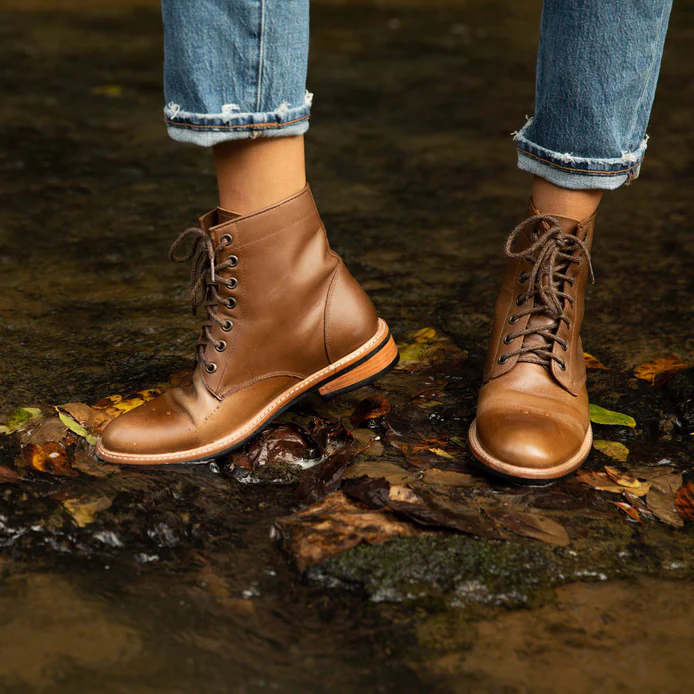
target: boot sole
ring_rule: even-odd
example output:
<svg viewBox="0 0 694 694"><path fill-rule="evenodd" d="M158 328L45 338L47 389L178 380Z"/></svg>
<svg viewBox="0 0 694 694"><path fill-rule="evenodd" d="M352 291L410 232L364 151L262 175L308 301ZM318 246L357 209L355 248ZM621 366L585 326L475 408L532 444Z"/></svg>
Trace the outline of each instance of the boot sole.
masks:
<svg viewBox="0 0 694 694"><path fill-rule="evenodd" d="M239 449L263 430L278 416L311 393L318 392L323 398L330 399L367 385L381 378L396 366L399 360L398 349L385 321L379 318L379 328L374 337L355 351L331 365L311 375L277 397L249 422L223 438L201 447L172 454L139 455L118 453L105 449L99 440L96 449L97 457L106 462L122 465L153 466L184 464L203 464Z"/></svg>
<svg viewBox="0 0 694 694"><path fill-rule="evenodd" d="M478 439L476 429L476 420L474 420L470 427L468 434L468 444L471 451L476 458L481 463L491 472L507 481L523 484L546 484L563 478L573 473L581 466L588 456L592 446L593 438L592 429L590 425L580 449L573 457L561 464L547 469L539 469L525 468L506 463L492 456L483 449Z"/></svg>

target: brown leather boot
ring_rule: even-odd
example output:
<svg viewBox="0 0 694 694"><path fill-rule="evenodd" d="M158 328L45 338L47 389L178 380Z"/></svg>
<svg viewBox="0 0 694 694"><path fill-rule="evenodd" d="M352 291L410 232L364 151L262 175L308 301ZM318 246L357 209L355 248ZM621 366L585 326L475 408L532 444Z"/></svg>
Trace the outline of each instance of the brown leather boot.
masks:
<svg viewBox="0 0 694 694"><path fill-rule="evenodd" d="M207 313L198 344L197 364L190 387L174 387L155 399L117 418L106 428L97 446L97 455L111 463L146 465L202 462L239 447L267 425L275 417L311 391L329 397L369 383L396 365L399 354L385 322L377 317L374 306L330 246L308 185L302 192L264 210L242 217L216 209L200 218L200 227L185 231L172 248L172 260L193 260L191 299L194 307L203 305ZM195 238L194 250L185 258L174 257L177 245L189 235Z"/></svg>
<svg viewBox="0 0 694 694"><path fill-rule="evenodd" d="M510 258L497 300L492 335L485 366L484 382L479 394L476 419L470 427L468 441L473 454L486 466L498 474L519 480L538 481L560 478L577 469L587 457L592 445L592 431L590 426L584 355L579 334L584 314L584 291L592 269L590 257L595 215L580 222L565 217L542 215L531 202L528 218L511 233L506 245L506 253Z"/></svg>

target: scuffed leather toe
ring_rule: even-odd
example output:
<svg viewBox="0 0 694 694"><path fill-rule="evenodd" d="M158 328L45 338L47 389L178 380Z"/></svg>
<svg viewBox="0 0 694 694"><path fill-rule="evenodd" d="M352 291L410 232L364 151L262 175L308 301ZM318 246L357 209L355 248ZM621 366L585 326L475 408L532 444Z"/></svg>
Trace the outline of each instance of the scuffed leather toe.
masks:
<svg viewBox="0 0 694 694"><path fill-rule="evenodd" d="M195 448L198 443L197 430L187 415L179 409L174 401L175 389L120 416L108 425L101 436L100 447L110 454L162 454Z"/></svg>

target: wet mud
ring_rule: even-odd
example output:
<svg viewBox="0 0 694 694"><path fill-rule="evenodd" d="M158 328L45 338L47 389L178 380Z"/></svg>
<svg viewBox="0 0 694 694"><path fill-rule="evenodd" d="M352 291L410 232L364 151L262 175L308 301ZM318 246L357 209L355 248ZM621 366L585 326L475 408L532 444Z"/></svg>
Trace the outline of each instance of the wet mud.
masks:
<svg viewBox="0 0 694 694"><path fill-rule="evenodd" d="M583 474L544 488L518 488L484 477L466 449L507 234L523 214L529 182L516 168L511 137L532 111L534 59L539 11L536 3L496 1L411 6L316 3L309 87L316 95L308 146L309 177L333 244L374 300L402 347L402 365L379 384L334 401L306 400L245 451L207 466L131 471L97 463L88 439L102 420L190 367L198 328L186 302L187 272L165 260L172 239L216 201L210 153L168 141L162 121L160 24L156 6L143 1L120 5L69 3L60 12L45 2L10 3L0 17L0 266L0 687L3 692L298 692L527 692L674 691L691 684L694 481L694 229L692 223L694 77L690 59L694 5L676 2L641 179L607 198L600 209L593 258L598 283L589 290L583 347L599 362L588 370L591 402L624 417L593 426L602 447L592 452Z"/></svg>

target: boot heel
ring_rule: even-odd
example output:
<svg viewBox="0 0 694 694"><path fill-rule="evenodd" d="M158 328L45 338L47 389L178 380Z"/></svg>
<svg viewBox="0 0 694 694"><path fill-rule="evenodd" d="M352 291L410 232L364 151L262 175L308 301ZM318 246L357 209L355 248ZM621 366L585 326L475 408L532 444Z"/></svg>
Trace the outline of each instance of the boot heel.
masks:
<svg viewBox="0 0 694 694"><path fill-rule="evenodd" d="M387 342L364 361L337 376L319 388L319 394L325 398L331 398L369 384L379 379L397 365L399 358L398 350L393 338L389 336Z"/></svg>

